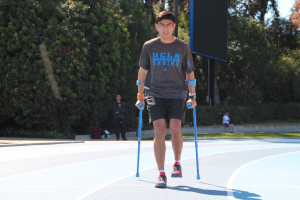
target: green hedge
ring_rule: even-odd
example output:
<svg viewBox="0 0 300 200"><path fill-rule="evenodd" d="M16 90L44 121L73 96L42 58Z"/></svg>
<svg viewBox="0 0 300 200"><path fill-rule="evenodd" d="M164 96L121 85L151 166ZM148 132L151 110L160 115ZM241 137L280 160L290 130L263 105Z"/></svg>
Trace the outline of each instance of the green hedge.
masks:
<svg viewBox="0 0 300 200"><path fill-rule="evenodd" d="M107 1L92 0L80 2L67 0L63 1L43 1L39 2L32 0L0 0L0 7L0 123L12 119L14 126L19 126L23 131L30 130L41 130L47 132L57 132L69 135L75 132L77 127L88 118L91 118L91 128L103 123L96 116L106 117L107 109L101 109L95 113L95 107L98 103L112 98L120 90L126 87L126 78L128 66L127 62L130 54L128 49L129 39L129 34L126 28L126 21L122 21L120 17L111 10ZM44 62L41 57L39 46L42 42L45 45L62 100L55 98L48 77ZM28 138L32 134L28 131Z"/></svg>
<svg viewBox="0 0 300 200"><path fill-rule="evenodd" d="M233 124L245 124L278 122L300 122L300 104L296 103L289 103L287 104L274 104L262 105L256 108L250 108L234 106L208 107L197 106L197 125L200 126L221 125L223 116L225 112L229 112L229 116ZM74 138L76 134L90 134L91 130L94 126L93 121L97 121L98 125L103 129L107 129L112 133L114 133L114 129L112 111L112 100L105 100L97 103L93 108L95 112L90 112L88 116L75 125L74 128L77 131L67 134L62 134L57 131L33 129L29 131L27 131L21 128L5 126L0 129L0 136L13 136L18 137L22 136L31 137L68 138ZM125 126L126 132L135 131L137 127L136 117L135 115L136 109L134 100L128 102L124 102L126 107L125 118ZM143 112L143 130L153 129L153 127L149 125L149 116L146 108ZM185 124L192 125L193 117L192 110L187 110Z"/></svg>
<svg viewBox="0 0 300 200"><path fill-rule="evenodd" d="M221 125L223 120L224 113L229 111L229 116L233 124L244 124L259 123L282 122L287 122L291 121L294 122L298 120L300 121L300 104L298 103L279 104L271 103L272 104L262 105L256 108L243 107L239 106L229 106L209 107L197 106L196 112L197 116L197 125L200 126ZM126 107L127 111L125 114L126 122L126 131L132 131L136 130L137 125L135 115L135 102L125 102ZM143 113L143 117L144 129L150 129L153 128L149 126L149 120L148 111L144 109ZM186 110L186 119L184 124L191 125L193 121L193 114L192 110ZM111 125L105 128L113 129L112 123L109 124ZM106 123L101 126L105 127Z"/></svg>
<svg viewBox="0 0 300 200"><path fill-rule="evenodd" d="M300 104L296 103L281 104L277 104L271 103L272 104L262 105L256 108L243 107L239 106L229 106L209 107L197 106L196 112L197 116L197 125L200 126L221 125L223 121L223 117L225 112L229 112L229 116L233 124L244 124L259 123L282 122L287 122L291 121L294 122L298 120L300 121ZM136 131L137 125L135 114L136 111L135 102L124 102L126 107L125 117L126 125L126 131ZM108 116L104 123L101 124L101 127L113 131L113 118L110 110L109 115L105 115ZM143 129L150 129L154 128L149 125L149 115L147 109L144 109L143 114ZM186 119L184 124L188 125L192 125L193 119L193 114L192 110L186 110ZM111 107L112 102L109 103Z"/></svg>

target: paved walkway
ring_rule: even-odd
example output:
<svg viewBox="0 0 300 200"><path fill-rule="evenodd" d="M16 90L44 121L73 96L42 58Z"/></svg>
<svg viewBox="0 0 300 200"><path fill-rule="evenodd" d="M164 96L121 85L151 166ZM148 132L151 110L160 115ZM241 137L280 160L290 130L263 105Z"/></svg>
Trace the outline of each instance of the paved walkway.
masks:
<svg viewBox="0 0 300 200"><path fill-rule="evenodd" d="M170 177L174 159L171 141L166 142L167 148L165 166L168 182L168 189L154 189L154 183L158 174L153 151L153 141L142 141L141 145L140 168L140 177L135 177L137 156L137 141L86 141L82 143L64 143L53 145L36 145L0 147L0 199L10 200L27 199L49 200L56 199L103 199L118 200L122 199L129 200L141 199L146 200L161 199L165 200L190 199L228 200L236 199L251 200L300 200L300 175L299 171L300 161L300 138L257 138L255 139L201 139L198 144L200 180L196 179L195 149L193 140L184 140L182 155L183 178L175 179ZM49 143L54 140L43 140Z"/></svg>

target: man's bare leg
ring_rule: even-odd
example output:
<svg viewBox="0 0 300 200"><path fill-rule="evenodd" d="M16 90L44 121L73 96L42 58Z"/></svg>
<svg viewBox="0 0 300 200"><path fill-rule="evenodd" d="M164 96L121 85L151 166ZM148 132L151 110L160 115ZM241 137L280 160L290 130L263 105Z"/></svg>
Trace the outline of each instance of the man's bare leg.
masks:
<svg viewBox="0 0 300 200"><path fill-rule="evenodd" d="M233 130L235 130L233 124L231 124L232 131Z"/></svg>
<svg viewBox="0 0 300 200"><path fill-rule="evenodd" d="M175 160L180 160L181 158L181 154L183 146L183 139L181 131L181 120L177 119L170 119L170 131L172 135L172 145L174 153Z"/></svg>
<svg viewBox="0 0 300 200"><path fill-rule="evenodd" d="M174 153L175 161L175 162L173 166L173 170L170 177L177 178L175 177L180 178L182 177L181 164L180 162L183 144L183 140L181 130L181 120L175 119L170 119L170 129L172 136L172 145Z"/></svg>
<svg viewBox="0 0 300 200"><path fill-rule="evenodd" d="M166 120L164 119L158 119L153 122L154 128L154 135L155 133L154 142L154 151L157 164L158 168L158 170L164 170L164 166L166 149L165 141L166 129Z"/></svg>

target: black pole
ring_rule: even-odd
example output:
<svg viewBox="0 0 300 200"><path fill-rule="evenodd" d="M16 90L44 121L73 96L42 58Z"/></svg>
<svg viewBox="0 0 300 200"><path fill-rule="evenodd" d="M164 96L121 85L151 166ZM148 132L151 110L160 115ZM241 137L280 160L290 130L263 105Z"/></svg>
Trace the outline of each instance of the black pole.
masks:
<svg viewBox="0 0 300 200"><path fill-rule="evenodd" d="M179 4L179 0L174 0L174 8L175 20L176 26L174 32L174 36L177 37L178 37L178 12Z"/></svg>
<svg viewBox="0 0 300 200"><path fill-rule="evenodd" d="M209 58L208 61L208 76L209 74L208 80L209 84L208 82L209 98L209 102L210 106L214 106L215 99L214 98L214 59Z"/></svg>
<svg viewBox="0 0 300 200"><path fill-rule="evenodd" d="M192 52L193 61L195 68L196 69L197 69L196 62L197 55L193 53ZM196 92L197 87L195 85L195 92L197 95L197 90ZM196 73L195 75L196 71L194 71L194 75L196 80ZM197 86L197 83L196 84Z"/></svg>

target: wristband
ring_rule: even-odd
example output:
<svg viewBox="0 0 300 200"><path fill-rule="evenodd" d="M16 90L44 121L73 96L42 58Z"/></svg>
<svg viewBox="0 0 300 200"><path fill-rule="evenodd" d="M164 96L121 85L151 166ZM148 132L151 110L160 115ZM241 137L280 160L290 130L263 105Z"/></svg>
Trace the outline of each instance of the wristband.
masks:
<svg viewBox="0 0 300 200"><path fill-rule="evenodd" d="M196 95L192 96L189 96L190 99L195 99L196 101Z"/></svg>
<svg viewBox="0 0 300 200"><path fill-rule="evenodd" d="M196 85L196 78L195 80L189 81L189 85Z"/></svg>
<svg viewBox="0 0 300 200"><path fill-rule="evenodd" d="M189 93L189 98L195 99L196 101L196 93Z"/></svg>
<svg viewBox="0 0 300 200"><path fill-rule="evenodd" d="M139 86L140 84L140 83L137 79L136 85ZM144 83L143 81L143 85L144 87Z"/></svg>
<svg viewBox="0 0 300 200"><path fill-rule="evenodd" d="M137 100L144 100L144 94L137 93Z"/></svg>

